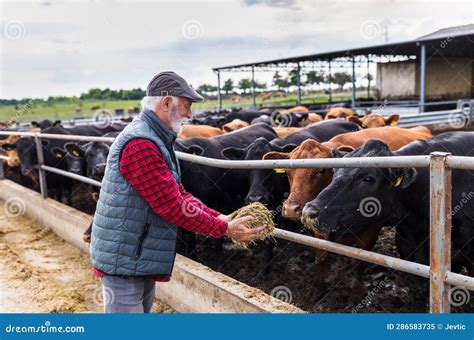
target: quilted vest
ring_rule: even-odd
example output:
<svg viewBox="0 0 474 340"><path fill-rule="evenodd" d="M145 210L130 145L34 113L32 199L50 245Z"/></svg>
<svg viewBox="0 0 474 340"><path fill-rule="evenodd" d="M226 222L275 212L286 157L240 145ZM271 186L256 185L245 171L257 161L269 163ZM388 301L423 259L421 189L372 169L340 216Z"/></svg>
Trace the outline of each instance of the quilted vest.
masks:
<svg viewBox="0 0 474 340"><path fill-rule="evenodd" d="M119 161L123 149L130 140L137 138L144 138L153 142L159 149L176 181L181 184L179 164L173 146L177 135L170 129L150 110L144 110L118 135L111 147L107 160L105 172L93 222L91 240L90 253L93 266L108 275L133 276L144 276L167 277L171 275L176 254L177 226L167 222L158 216L132 186L124 179L119 170Z"/></svg>

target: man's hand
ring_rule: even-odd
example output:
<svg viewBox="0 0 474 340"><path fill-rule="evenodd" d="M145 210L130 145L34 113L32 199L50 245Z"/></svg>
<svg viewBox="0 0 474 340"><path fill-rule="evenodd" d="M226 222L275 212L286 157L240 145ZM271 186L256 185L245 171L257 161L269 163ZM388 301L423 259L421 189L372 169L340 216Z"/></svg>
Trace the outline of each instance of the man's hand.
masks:
<svg viewBox="0 0 474 340"><path fill-rule="evenodd" d="M228 223L228 228L225 235L230 237L236 241L251 241L259 237L260 233L265 230L265 226L260 226L256 228L251 229L246 227L246 224L255 218L251 216L246 216L244 217L238 218Z"/></svg>
<svg viewBox="0 0 474 340"><path fill-rule="evenodd" d="M230 222L230 219L229 215L220 214L216 217L218 218L225 221Z"/></svg>

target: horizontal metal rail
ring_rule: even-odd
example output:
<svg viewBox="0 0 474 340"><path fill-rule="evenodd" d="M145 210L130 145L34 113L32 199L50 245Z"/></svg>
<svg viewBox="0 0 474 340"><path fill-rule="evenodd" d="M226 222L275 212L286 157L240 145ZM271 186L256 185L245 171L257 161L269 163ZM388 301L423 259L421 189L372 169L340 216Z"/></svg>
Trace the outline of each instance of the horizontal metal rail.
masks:
<svg viewBox="0 0 474 340"><path fill-rule="evenodd" d="M292 232L277 228L276 227L273 236L314 248L328 251L360 260L389 268L399 270L411 274L417 275L422 277L429 278L430 266L413 262L353 247L321 239ZM444 281L449 284L458 286L461 285L471 290L474 290L474 277L467 276L451 272L447 272L446 277Z"/></svg>
<svg viewBox="0 0 474 340"><path fill-rule="evenodd" d="M92 179L87 177L71 173L71 172L66 171L52 167L44 165L41 165L40 168L47 171L67 177L93 185L99 187L101 187L101 182Z"/></svg>

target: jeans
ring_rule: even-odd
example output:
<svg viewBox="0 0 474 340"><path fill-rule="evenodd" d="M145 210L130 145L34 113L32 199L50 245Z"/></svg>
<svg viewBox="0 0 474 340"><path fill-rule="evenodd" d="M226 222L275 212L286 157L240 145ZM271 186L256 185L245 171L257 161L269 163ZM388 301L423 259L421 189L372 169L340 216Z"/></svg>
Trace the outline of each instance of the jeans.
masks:
<svg viewBox="0 0 474 340"><path fill-rule="evenodd" d="M104 310L105 313L150 313L152 309L155 295L155 282L153 279L140 277L129 277L103 276L101 280L103 288Z"/></svg>

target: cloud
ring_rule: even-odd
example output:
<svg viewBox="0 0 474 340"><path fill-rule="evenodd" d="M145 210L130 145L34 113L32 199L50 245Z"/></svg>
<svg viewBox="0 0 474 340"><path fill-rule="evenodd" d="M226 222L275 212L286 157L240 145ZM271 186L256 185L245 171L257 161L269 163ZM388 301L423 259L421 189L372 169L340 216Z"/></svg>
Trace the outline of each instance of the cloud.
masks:
<svg viewBox="0 0 474 340"><path fill-rule="evenodd" d="M296 0L242 0L242 3L247 6L263 5L271 7L279 7L294 8L299 8L299 6L297 6L298 1Z"/></svg>

